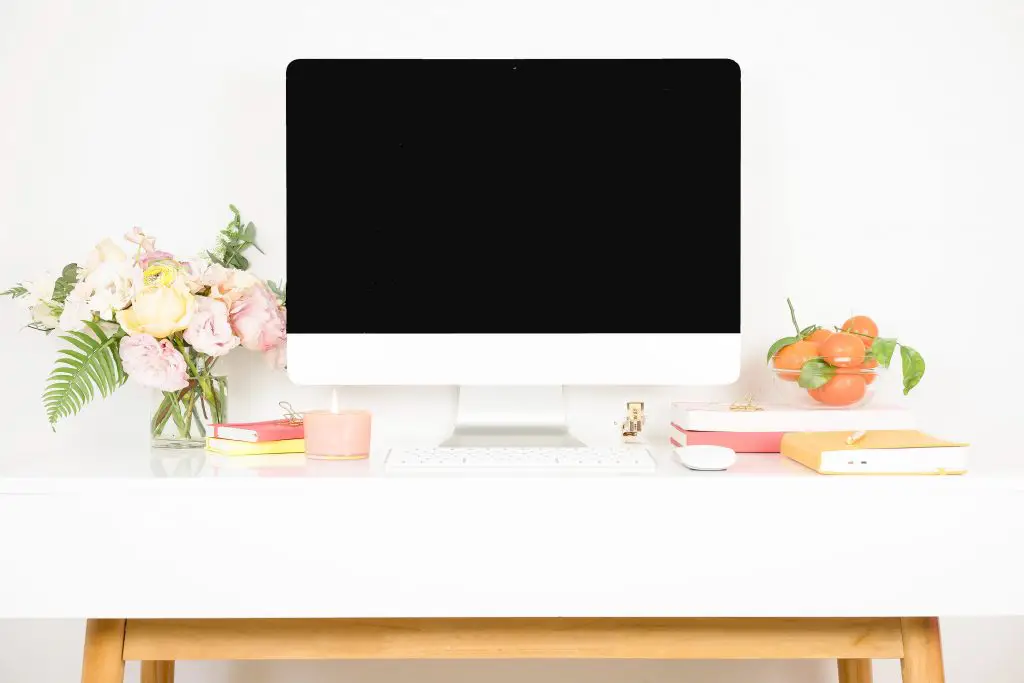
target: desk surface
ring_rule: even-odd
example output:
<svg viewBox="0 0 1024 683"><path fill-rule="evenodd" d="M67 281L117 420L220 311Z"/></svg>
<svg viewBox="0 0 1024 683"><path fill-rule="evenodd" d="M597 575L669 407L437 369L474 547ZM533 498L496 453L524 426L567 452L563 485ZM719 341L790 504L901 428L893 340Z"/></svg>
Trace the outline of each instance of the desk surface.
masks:
<svg viewBox="0 0 1024 683"><path fill-rule="evenodd" d="M163 617L812 616L1024 615L1024 467L991 465L991 454L976 453L972 474L961 477L823 477L773 455L747 455L728 473L693 473L671 462L669 449L651 448L659 464L656 476L578 477L384 476L382 452L363 462L316 462L297 456L226 458L195 451L165 452L96 446L76 452L49 452L44 444L32 451L5 454L0 460L0 524L6 561L0 563L0 618Z"/></svg>

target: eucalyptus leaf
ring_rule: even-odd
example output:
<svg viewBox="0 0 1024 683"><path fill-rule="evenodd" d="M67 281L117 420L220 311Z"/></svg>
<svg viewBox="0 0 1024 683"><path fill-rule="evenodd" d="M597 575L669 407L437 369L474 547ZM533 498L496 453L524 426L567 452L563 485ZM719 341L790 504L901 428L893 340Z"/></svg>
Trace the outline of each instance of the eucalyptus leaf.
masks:
<svg viewBox="0 0 1024 683"><path fill-rule="evenodd" d="M242 233L244 239L254 248L261 253L265 253L259 246L256 241L256 226L250 221L245 227Z"/></svg>
<svg viewBox="0 0 1024 683"><path fill-rule="evenodd" d="M798 386L805 389L816 389L824 385L836 375L836 369L823 360L819 359L815 359L806 362L802 367L797 382Z"/></svg>
<svg viewBox="0 0 1024 683"><path fill-rule="evenodd" d="M67 265L62 269L62 273L55 281L54 287L51 298L55 303L62 304L66 301L67 297L77 284L78 270L78 264L72 263Z"/></svg>
<svg viewBox="0 0 1024 683"><path fill-rule="evenodd" d="M266 284L273 294L274 293L282 305L286 305L286 287L282 282L282 285L267 279Z"/></svg>
<svg viewBox="0 0 1024 683"><path fill-rule="evenodd" d="M919 352L912 348L904 345L900 345L900 349L902 362L903 390L904 395L907 395L921 380L925 372L926 366L924 359Z"/></svg>
<svg viewBox="0 0 1024 683"><path fill-rule="evenodd" d="M898 341L894 338L888 338L876 337L868 351L871 357L878 361L879 365L888 369Z"/></svg>
<svg viewBox="0 0 1024 683"><path fill-rule="evenodd" d="M768 351L766 362L771 362L777 353L783 348L799 341L800 341L800 337L790 336L792 337L785 337L778 340L772 344Z"/></svg>
<svg viewBox="0 0 1024 683"><path fill-rule="evenodd" d="M225 230L233 230L237 231L241 226L241 219L240 212L235 205L229 203L229 209L233 214L233 219L229 223Z"/></svg>
<svg viewBox="0 0 1024 683"><path fill-rule="evenodd" d="M243 224L239 210L233 205L228 205L233 215L232 220L218 233L216 247L208 252L209 261L228 268L247 270L251 262L242 254L251 247L255 247L259 251L263 252L255 243L257 227L251 222Z"/></svg>

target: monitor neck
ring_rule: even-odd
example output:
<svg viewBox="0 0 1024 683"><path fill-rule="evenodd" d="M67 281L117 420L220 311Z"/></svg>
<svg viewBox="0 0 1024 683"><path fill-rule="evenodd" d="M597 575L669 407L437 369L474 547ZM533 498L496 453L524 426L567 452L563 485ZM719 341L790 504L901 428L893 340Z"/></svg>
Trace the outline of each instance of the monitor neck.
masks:
<svg viewBox="0 0 1024 683"><path fill-rule="evenodd" d="M518 386L460 386L455 428L450 438L441 444L446 447L578 447L584 445L570 433L567 425L565 396L561 386L522 387Z"/></svg>

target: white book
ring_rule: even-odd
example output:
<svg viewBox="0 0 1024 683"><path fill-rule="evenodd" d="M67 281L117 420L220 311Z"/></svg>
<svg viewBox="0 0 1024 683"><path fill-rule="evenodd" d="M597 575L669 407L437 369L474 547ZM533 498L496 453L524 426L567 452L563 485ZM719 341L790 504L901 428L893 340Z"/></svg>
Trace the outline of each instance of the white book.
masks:
<svg viewBox="0 0 1024 683"><path fill-rule="evenodd" d="M766 404L758 404L763 410L733 410L730 403L696 403L678 402L672 404L671 421L683 430L723 432L769 432L886 430L915 429L917 425L913 413L904 408L805 409Z"/></svg>

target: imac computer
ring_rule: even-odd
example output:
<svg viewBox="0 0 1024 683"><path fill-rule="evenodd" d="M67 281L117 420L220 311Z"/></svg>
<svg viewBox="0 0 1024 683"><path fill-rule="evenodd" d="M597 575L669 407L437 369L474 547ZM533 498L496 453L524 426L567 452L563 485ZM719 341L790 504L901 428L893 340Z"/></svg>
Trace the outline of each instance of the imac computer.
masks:
<svg viewBox="0 0 1024 683"><path fill-rule="evenodd" d="M740 358L740 69L727 59L312 59L292 61L287 70L287 142L288 372L296 383L328 385L459 385L458 420L449 446L534 444L579 447L566 428L563 385L698 385L731 383L738 377Z"/></svg>

